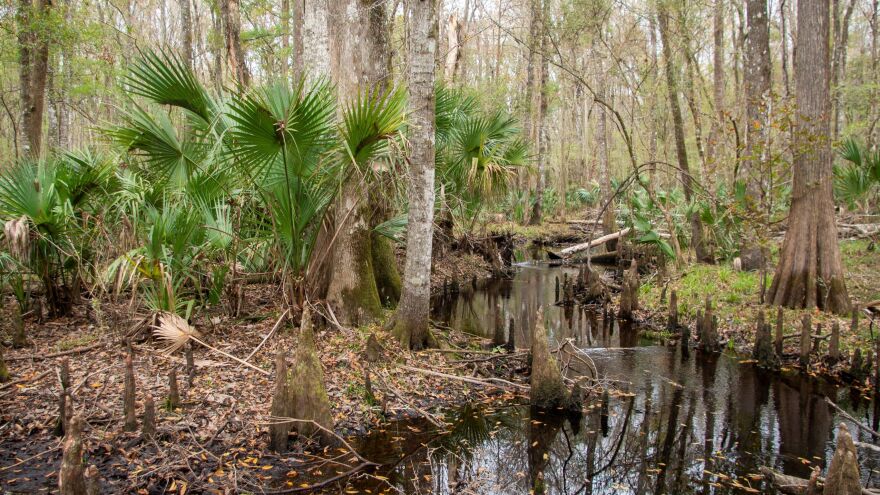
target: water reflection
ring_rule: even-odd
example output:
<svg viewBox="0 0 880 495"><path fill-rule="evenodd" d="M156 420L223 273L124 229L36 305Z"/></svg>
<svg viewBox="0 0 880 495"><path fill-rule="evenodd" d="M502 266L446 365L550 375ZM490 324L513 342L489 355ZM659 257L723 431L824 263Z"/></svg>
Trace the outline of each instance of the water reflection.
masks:
<svg viewBox="0 0 880 495"><path fill-rule="evenodd" d="M588 308L554 306L556 278L576 274L576 269L523 266L511 280L499 280L436 303L434 317L497 342L509 340L512 320L516 345L527 348L537 305L544 304L547 329L555 340L571 338L591 355L603 377L617 382L622 391L603 398L595 397L585 414L572 415L556 411L540 411L518 404L470 405L452 414L453 431L442 436L421 422L396 422L364 439L361 449L366 457L386 465L378 474L388 478L387 483L365 478L356 482L354 487L414 493L553 493L557 494L654 493L739 493L752 490L773 493L756 474L762 464L805 478L814 464L823 468L833 452L835 425L842 420L823 400L827 395L866 424L877 424L874 401L866 401L853 392L793 374L769 375L728 355L710 356L695 352L685 357L675 348L653 345L639 336L639 329L623 325ZM880 458L874 451L860 449L864 482L870 486ZM856 441L871 442L864 432L849 424Z"/></svg>

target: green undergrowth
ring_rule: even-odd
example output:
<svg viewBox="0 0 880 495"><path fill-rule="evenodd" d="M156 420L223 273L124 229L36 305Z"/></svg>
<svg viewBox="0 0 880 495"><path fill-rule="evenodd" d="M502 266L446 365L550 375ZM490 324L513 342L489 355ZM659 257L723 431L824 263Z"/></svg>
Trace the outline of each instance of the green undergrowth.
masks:
<svg viewBox="0 0 880 495"><path fill-rule="evenodd" d="M728 261L716 265L692 264L670 273L666 278L654 277L648 278L640 289L640 304L644 311L656 320L665 320L670 295L673 290L677 291L680 322L692 325L697 312L704 307L707 296L711 298L714 314L718 317L721 334L733 340L736 345L751 345L754 339L754 328L758 313L763 310L771 323L775 323L777 308L760 304L760 272L736 272ZM853 300L862 303L880 298L880 251L868 249L868 241L841 241L841 251L847 278L847 286ZM844 353L848 353L857 346L865 351L869 348L872 337L869 323L862 314L857 332L850 331L850 315L838 316L814 310L795 310L784 308L783 315L785 336L799 332L801 319L806 312L810 314L813 325L822 324L822 333L827 333L835 321L841 325L841 348ZM773 274L769 272L767 282L769 286ZM792 339L786 343L794 344L797 339ZM665 299L661 300L665 288Z"/></svg>

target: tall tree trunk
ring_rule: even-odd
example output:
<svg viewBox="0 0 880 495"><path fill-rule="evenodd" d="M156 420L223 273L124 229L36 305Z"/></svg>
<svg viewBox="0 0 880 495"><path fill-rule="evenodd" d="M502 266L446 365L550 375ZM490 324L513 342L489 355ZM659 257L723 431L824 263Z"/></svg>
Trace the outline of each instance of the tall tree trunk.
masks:
<svg viewBox="0 0 880 495"><path fill-rule="evenodd" d="M330 49L330 42L328 18L328 0L302 0L304 4L303 17L303 36L302 66L308 81L312 82L319 78L329 76L331 71L331 62L328 56Z"/></svg>
<svg viewBox="0 0 880 495"><path fill-rule="evenodd" d="M764 221L762 210L764 188L762 184L763 178L767 176L765 143L769 131L768 110L771 88L771 68L769 38L769 24L767 0L746 0L748 31L744 64L744 77L746 112L746 148L740 172L746 191L744 202L745 215L744 230L740 245L740 254L743 269L756 271L765 265L765 250L758 228Z"/></svg>
<svg viewBox="0 0 880 495"><path fill-rule="evenodd" d="M789 57L788 39L789 35L788 30L788 13L787 2L792 0L780 0L780 19L781 53L781 65L783 85L785 92L784 94L787 99L791 95L790 86Z"/></svg>
<svg viewBox="0 0 880 495"><path fill-rule="evenodd" d="M717 167L720 161L720 152L719 141L721 140L724 127L725 111L724 95L725 85L724 77L725 73L724 68L724 0L715 0L713 7L713 102L715 113L710 129L710 134L706 148L706 163L707 169L704 173L706 177L714 176L717 172Z"/></svg>
<svg viewBox="0 0 880 495"><path fill-rule="evenodd" d="M43 24L42 20L48 16L52 7L52 0L20 0L17 12L18 28L20 83L22 110L22 143L26 146L28 155L36 157L41 156L43 117L45 106L48 71L49 47L48 33L33 28Z"/></svg>
<svg viewBox="0 0 880 495"><path fill-rule="evenodd" d="M462 31L463 27L456 12L453 12L448 19L446 30L448 47L445 59L444 79L447 84L453 84L456 80L459 72L461 56L462 52L461 47L463 40Z"/></svg>
<svg viewBox="0 0 880 495"><path fill-rule="evenodd" d="M291 55L290 50L290 0L281 0L280 5L281 42L280 69L281 80L286 84L290 77L289 70L289 60Z"/></svg>
<svg viewBox="0 0 880 495"><path fill-rule="evenodd" d="M337 318L344 324L361 324L378 317L381 311L381 303L374 274L370 218L371 205L363 171L355 170L346 178L335 206L335 220L336 238L332 247L331 269L327 300L334 307ZM389 54L386 13L384 2L376 3L372 0L347 0L329 2L328 18L330 31L331 72L342 104L355 101L362 91L385 91L388 84L387 59Z"/></svg>
<svg viewBox="0 0 880 495"><path fill-rule="evenodd" d="M665 72L668 96L673 122L677 159L686 200L690 203L693 199L693 179L690 172L684 133L684 126L679 102L678 89L672 52L669 36L669 15L663 2L658 2L658 22L665 65ZM707 251L703 237L703 228L699 213L695 211L690 215L691 235L691 241L698 261L711 261L711 256Z"/></svg>
<svg viewBox="0 0 880 495"><path fill-rule="evenodd" d="M839 15L839 2L835 0L835 26L834 49L832 59L831 85L833 114L832 119L832 135L835 141L839 138L841 125L841 91L844 81L846 69L849 26L857 0L850 0L841 19Z"/></svg>
<svg viewBox="0 0 880 495"><path fill-rule="evenodd" d="M535 193L535 202L530 217L530 224L537 225L541 223L543 212L543 196L546 183L546 172L545 168L546 156L548 151L546 126L545 122L547 110L547 83L549 63L546 53L548 41L546 26L547 2L543 1L541 8L542 10L538 30L540 38L540 56L541 64L539 68L540 72L539 85L537 95L538 102L534 125L535 129L535 136L538 154L537 161L537 173Z"/></svg>
<svg viewBox="0 0 880 495"><path fill-rule="evenodd" d="M795 53L795 91L797 114L794 150L793 185L788 226L775 275L767 297L773 304L796 308L818 308L841 314L847 312L850 308L837 238L837 229L834 216L832 158L829 117L831 112L830 89L829 30L829 2L825 0L799 0L797 6L797 35Z"/></svg>
<svg viewBox="0 0 880 495"><path fill-rule="evenodd" d="M437 35L436 5L434 0L408 0L409 40L409 70L408 79L410 103L410 148L410 182L408 190L409 201L405 279L402 296L395 319L395 332L404 346L413 349L420 349L426 346L429 340L428 323L433 229L434 197L435 131L434 70Z"/></svg>
<svg viewBox="0 0 880 495"><path fill-rule="evenodd" d="M292 57L293 75L295 79L303 77L304 65L303 61L304 53L304 38L303 34L304 22L304 15L305 7L304 0L293 0L292 11L292 36L293 48L291 56Z"/></svg>
<svg viewBox="0 0 880 495"><path fill-rule="evenodd" d="M235 81L239 84L246 87L250 82L250 75L248 71L240 37L241 26L239 0L221 0L220 5L226 48L226 54L229 68L232 72Z"/></svg>
<svg viewBox="0 0 880 495"><path fill-rule="evenodd" d="M182 32L182 53L187 66L192 70L194 69L193 42L193 25L192 20L190 0L179 0L181 26Z"/></svg>
<svg viewBox="0 0 880 495"><path fill-rule="evenodd" d="M526 53L527 62L524 98L526 103L526 107L523 118L523 128L526 138L532 143L536 143L534 127L534 112L536 107L534 93L536 69L535 64L537 53L536 44L538 40L539 15L540 11L538 2L542 0L529 0L529 9L530 13L529 26L529 33L527 42ZM521 188L528 187L527 175L521 173L519 177Z"/></svg>
<svg viewBox="0 0 880 495"><path fill-rule="evenodd" d="M595 139L596 145L596 158L598 162L599 178L601 197L601 204L605 209L602 218L603 231L606 235L617 231L614 205L610 204L612 200L612 193L610 171L610 158L608 142L607 115L605 107L601 105L595 105L594 110L596 117ZM596 97L606 102L606 77L604 65L600 60L598 77L596 85ZM610 240L605 246L607 251L615 251L617 240Z"/></svg>

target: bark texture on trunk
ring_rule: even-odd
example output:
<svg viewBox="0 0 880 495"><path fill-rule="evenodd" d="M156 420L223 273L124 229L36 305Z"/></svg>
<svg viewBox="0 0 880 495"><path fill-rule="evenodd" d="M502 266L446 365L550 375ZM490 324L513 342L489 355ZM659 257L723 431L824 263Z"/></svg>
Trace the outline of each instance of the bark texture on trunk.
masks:
<svg viewBox="0 0 880 495"><path fill-rule="evenodd" d="M304 4L303 13L302 43L303 47L302 54L302 68L305 72L308 81L312 82L319 78L329 76L331 62L328 56L330 49L330 41L327 11L328 7L328 0L302 0Z"/></svg>
<svg viewBox="0 0 880 495"><path fill-rule="evenodd" d="M797 115L794 149L793 186L788 226L775 275L767 299L773 304L796 308L818 308L841 314L848 312L850 307L840 256L834 215L832 157L830 134L830 118L829 2L820 0L801 0L797 6L797 33L795 56L795 88Z"/></svg>
<svg viewBox="0 0 880 495"><path fill-rule="evenodd" d="M684 133L684 126L678 94L678 86L669 35L669 15L662 1L658 3L658 25L660 32L665 69L668 97L673 120L673 126L677 159L686 200L690 202L693 197L692 177L690 172ZM711 257L707 251L703 237L703 227L698 212L693 212L690 217L691 231L691 242L694 248L696 256L699 261L711 261Z"/></svg>
<svg viewBox="0 0 880 495"><path fill-rule="evenodd" d="M461 47L463 41L462 36L462 24L459 19L457 13L453 13L448 19L446 30L448 47L445 59L444 77L446 84L452 84L456 81L460 67L460 61L462 52Z"/></svg>
<svg viewBox="0 0 880 495"><path fill-rule="evenodd" d="M45 33L40 32L34 26L42 25L42 19L49 15L52 5L52 0L20 0L16 15L18 23L19 65L21 102L22 106L21 143L26 147L25 154L36 157L41 154L43 118L45 107L49 54L49 41Z"/></svg>
<svg viewBox="0 0 880 495"><path fill-rule="evenodd" d="M766 152L765 148L767 133L769 132L768 107L771 89L771 67L769 41L769 24L767 0L750 0L746 2L748 29L744 65L744 82L746 109L746 148L741 170L741 176L746 185L745 206L746 213L744 234L741 239L740 254L743 270L756 270L762 268L765 263L764 249L761 245L759 232L756 227L762 220L761 214L763 199L762 181L766 174L765 164Z"/></svg>
<svg viewBox="0 0 880 495"><path fill-rule="evenodd" d="M190 0L179 0L180 14L181 18L182 40L182 53L185 61L190 69L193 69L193 30Z"/></svg>
<svg viewBox="0 0 880 495"><path fill-rule="evenodd" d="M410 111L410 161L408 197L409 201L405 271L403 291L395 318L395 333L406 348L421 349L429 344L429 308L433 229L435 161L435 109L434 88L435 76L434 67L437 42L437 28L436 5L433 0L409 0L408 5L409 34L409 69L408 76Z"/></svg>
<svg viewBox="0 0 880 495"><path fill-rule="evenodd" d="M605 107L597 104L594 109L596 113L596 126L595 130L596 154L598 162L600 188L602 205L605 209L602 218L603 233L607 235L617 231L614 205L610 203L612 196L612 191L610 179L610 160L608 146L607 115ZM606 86L604 70L600 61L600 73L596 88L597 97L605 101L606 97L605 90ZM616 250L618 240L611 240L605 245L607 253Z"/></svg>
<svg viewBox="0 0 880 495"><path fill-rule="evenodd" d="M548 152L548 138L545 125L547 109L547 85L549 62L546 52L548 48L548 39L545 22L546 8L546 1L542 7L538 29L540 40L540 58L541 64L539 68L540 72L539 85L537 95L538 102L537 107L537 112L534 124L535 128L535 141L538 153L537 162L537 172L535 192L535 201L530 217L530 224L535 225L540 224L543 216L543 195L546 183L546 156Z"/></svg>
<svg viewBox="0 0 880 495"><path fill-rule="evenodd" d="M381 308L373 264L372 244L371 205L363 176L365 171L354 170L345 181L335 207L336 238L331 248L333 253L329 267L331 271L327 299L334 308L338 319L344 324L363 324L379 316ZM331 70L341 103L354 102L363 91L384 91L388 81L387 62L389 55L386 13L384 3L377 3L370 0L347 0L330 3L329 17Z"/></svg>
<svg viewBox="0 0 880 495"><path fill-rule="evenodd" d="M220 6L226 50L226 55L229 68L236 82L243 86L248 86L250 82L250 75L247 68L244 54L240 39L241 25L239 0L221 0Z"/></svg>

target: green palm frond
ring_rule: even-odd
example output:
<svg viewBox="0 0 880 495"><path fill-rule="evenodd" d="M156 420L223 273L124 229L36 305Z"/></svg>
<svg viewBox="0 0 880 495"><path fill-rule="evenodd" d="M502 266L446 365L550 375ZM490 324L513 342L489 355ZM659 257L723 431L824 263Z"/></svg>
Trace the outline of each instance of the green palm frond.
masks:
<svg viewBox="0 0 880 495"><path fill-rule="evenodd" d="M349 106L345 110L343 118L342 137L347 157L359 167L363 167L369 163L387 154L389 147L389 141L397 138L405 122L406 95L400 88L386 91L365 91Z"/></svg>
<svg viewBox="0 0 880 495"><path fill-rule="evenodd" d="M335 105L331 89L324 80L307 89L302 81L292 89L285 85L277 85L234 97L230 103L228 116L234 124L231 134L235 144L232 153L238 165L259 183L271 184L285 181L285 177L292 175L303 177L315 173L320 162L320 158L331 146L334 123Z"/></svg>
<svg viewBox="0 0 880 495"><path fill-rule="evenodd" d="M102 197L113 192L112 188L116 178L117 164L112 156L98 153L88 150L65 152L58 157L58 167L56 175L56 183L61 197L70 202L73 208L81 207L88 200Z"/></svg>
<svg viewBox="0 0 880 495"><path fill-rule="evenodd" d="M847 203L850 207L854 207L855 203L868 195L880 185L880 151L872 152L866 149L854 139L850 138L843 142L838 151L839 155L848 163L834 166L834 190L836 198Z"/></svg>
<svg viewBox="0 0 880 495"><path fill-rule="evenodd" d="M129 74L122 80L129 93L145 97L160 105L168 105L184 109L209 124L216 122L218 106L198 80L192 71L179 56L151 51L132 64Z"/></svg>

